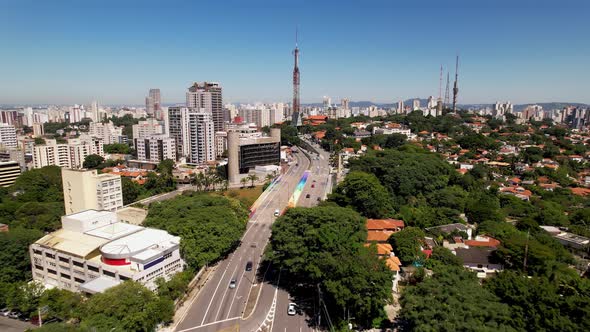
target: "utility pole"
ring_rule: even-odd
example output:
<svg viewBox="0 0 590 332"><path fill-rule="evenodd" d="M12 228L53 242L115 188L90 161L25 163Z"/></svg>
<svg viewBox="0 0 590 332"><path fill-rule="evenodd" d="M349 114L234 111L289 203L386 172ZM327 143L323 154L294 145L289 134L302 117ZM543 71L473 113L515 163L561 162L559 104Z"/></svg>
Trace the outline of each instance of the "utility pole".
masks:
<svg viewBox="0 0 590 332"><path fill-rule="evenodd" d="M526 270L527 264L528 248L529 242L530 230L528 230L527 233L527 237L526 241L524 257L523 266L523 270L525 274L527 273Z"/></svg>

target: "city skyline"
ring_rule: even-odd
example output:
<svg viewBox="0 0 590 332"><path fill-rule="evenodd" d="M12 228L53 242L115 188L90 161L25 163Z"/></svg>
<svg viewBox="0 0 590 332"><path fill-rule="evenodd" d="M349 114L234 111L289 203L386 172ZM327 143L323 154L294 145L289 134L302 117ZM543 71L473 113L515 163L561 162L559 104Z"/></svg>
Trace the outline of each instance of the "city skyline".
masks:
<svg viewBox="0 0 590 332"><path fill-rule="evenodd" d="M509 100L515 104L538 102L577 102L590 104L585 77L590 76L588 33L583 21L590 4L579 1L566 1L558 4L542 1L524 1L516 5L504 0L491 5L454 1L444 5L427 1L414 4L394 5L383 2L367 4L332 2L279 5L268 2L233 3L196 5L180 1L169 7L153 2L101 2L102 6L64 1L48 4L24 1L0 5L0 39L6 50L0 69L6 79L0 81L0 104L60 104L89 103L96 99L103 105L141 105L150 87L162 90L162 104L182 103L188 85L198 81L219 82L224 88L224 102L288 102L292 97L292 55L295 26L299 27L300 66L302 74L301 97L302 104L319 102L325 94L337 101L342 98L387 103L415 97L438 96L440 64L453 75L455 55L461 55L458 104L482 103ZM203 11L209 13L194 20L190 13Z"/></svg>

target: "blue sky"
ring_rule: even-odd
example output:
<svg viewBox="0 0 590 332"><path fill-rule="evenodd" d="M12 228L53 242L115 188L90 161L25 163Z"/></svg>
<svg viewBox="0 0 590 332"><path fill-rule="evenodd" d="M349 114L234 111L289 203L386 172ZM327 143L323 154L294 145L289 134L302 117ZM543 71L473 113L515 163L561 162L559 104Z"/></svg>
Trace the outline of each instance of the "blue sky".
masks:
<svg viewBox="0 0 590 332"><path fill-rule="evenodd" d="M449 68L453 78L455 54L460 53L459 103L491 103L497 100L509 100L515 103L561 101L590 103L590 0L531 1L526 0L468 1L223 1L59 1L0 0L0 104L43 103L88 103L95 98L102 104L142 104L149 88L160 87L164 103L183 102L186 89L193 81L218 81L224 88L224 102L287 101L291 99L292 52L295 26L299 26L301 57L301 97L303 102L319 102L324 94L335 100L345 97L358 101L390 102L419 96L438 95L439 67Z"/></svg>

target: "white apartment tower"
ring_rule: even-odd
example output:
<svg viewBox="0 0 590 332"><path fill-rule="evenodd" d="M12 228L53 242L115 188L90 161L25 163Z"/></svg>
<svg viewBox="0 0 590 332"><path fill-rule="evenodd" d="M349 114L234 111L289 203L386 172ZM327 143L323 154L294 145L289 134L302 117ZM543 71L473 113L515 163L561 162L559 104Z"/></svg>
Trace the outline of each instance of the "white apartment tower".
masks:
<svg viewBox="0 0 590 332"><path fill-rule="evenodd" d="M109 121L108 123L94 122L90 123L89 128L89 134L90 136L102 139L104 144L125 143L126 139L122 133L123 128L114 126L112 122Z"/></svg>
<svg viewBox="0 0 590 332"><path fill-rule="evenodd" d="M167 159L176 160L176 147L174 138L171 138L164 135L155 135L151 136L143 137L134 140L134 146L136 147L137 155L137 159L141 161L148 161L157 163Z"/></svg>
<svg viewBox="0 0 590 332"><path fill-rule="evenodd" d="M132 126L133 139L135 140L141 138L164 134L164 127L157 119L151 118L144 121L139 121L139 123Z"/></svg>
<svg viewBox="0 0 590 332"><path fill-rule="evenodd" d="M214 124L214 131L224 131L224 123L229 120L229 116L227 116L222 104L222 88L218 83L208 82L199 83L195 82L188 90L186 97L186 107L202 110L211 114Z"/></svg>
<svg viewBox="0 0 590 332"><path fill-rule="evenodd" d="M202 109L199 110L185 107L168 107L168 135L175 140L176 148L176 159L186 158L188 162L197 164L215 160L215 137L214 122L212 118L212 114Z"/></svg>
<svg viewBox="0 0 590 332"><path fill-rule="evenodd" d="M68 168L82 168L84 160L88 155L94 154L104 156L103 144L101 139L92 138L88 136L83 136L76 139L71 139L65 144L57 144L55 139L46 139L46 144L42 145L36 145L32 148L33 160L33 168L40 168L52 165Z"/></svg>
<svg viewBox="0 0 590 332"><path fill-rule="evenodd" d="M15 126L2 123L0 123L0 145L4 146L6 148L16 148L17 146L17 140L16 131Z"/></svg>
<svg viewBox="0 0 590 332"><path fill-rule="evenodd" d="M89 170L81 169L77 170L64 168L62 171L62 178L65 208L66 215L92 209L113 211L123 206L123 201L121 179L120 175L108 174L97 174L97 170Z"/></svg>

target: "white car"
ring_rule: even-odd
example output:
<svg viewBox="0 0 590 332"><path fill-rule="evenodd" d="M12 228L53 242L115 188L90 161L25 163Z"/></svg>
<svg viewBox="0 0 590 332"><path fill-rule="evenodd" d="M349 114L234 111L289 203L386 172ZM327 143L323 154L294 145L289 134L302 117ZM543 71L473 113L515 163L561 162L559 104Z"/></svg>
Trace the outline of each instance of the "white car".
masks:
<svg viewBox="0 0 590 332"><path fill-rule="evenodd" d="M289 303L288 310L288 315L292 316L296 314L296 304L294 303Z"/></svg>
<svg viewBox="0 0 590 332"><path fill-rule="evenodd" d="M236 288L236 279L233 279L230 281L229 288L232 289Z"/></svg>
<svg viewBox="0 0 590 332"><path fill-rule="evenodd" d="M277 217L280 215L280 210L278 209L277 208L274 212L274 216Z"/></svg>

